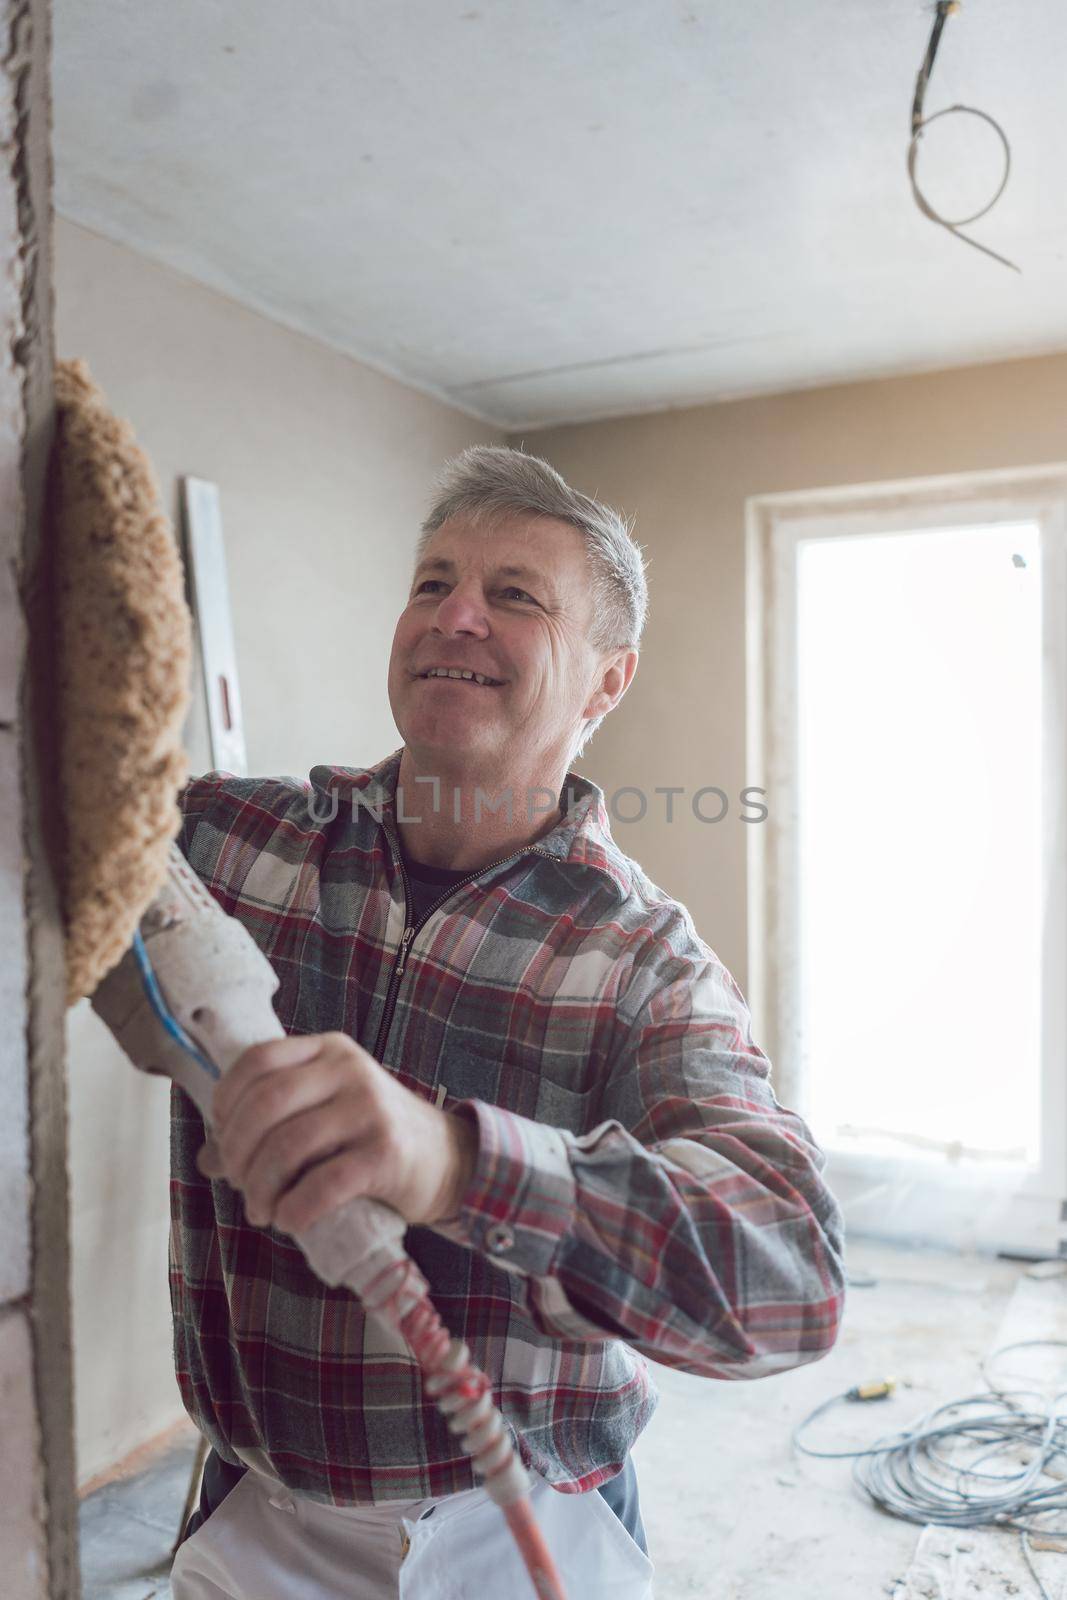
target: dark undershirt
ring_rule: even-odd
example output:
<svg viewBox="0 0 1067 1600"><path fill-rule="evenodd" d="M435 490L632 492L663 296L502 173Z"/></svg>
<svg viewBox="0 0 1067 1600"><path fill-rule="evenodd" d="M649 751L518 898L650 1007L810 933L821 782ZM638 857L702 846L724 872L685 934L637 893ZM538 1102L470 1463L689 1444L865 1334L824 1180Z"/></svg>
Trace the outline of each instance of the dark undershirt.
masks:
<svg viewBox="0 0 1067 1600"><path fill-rule="evenodd" d="M478 869L468 868L457 870L430 865L414 860L401 839L400 846L405 872L410 886L412 903L409 908L412 926L417 925L432 905L458 883L476 874ZM565 785L560 798L560 812L565 815L575 797L569 785Z"/></svg>
<svg viewBox="0 0 1067 1600"><path fill-rule="evenodd" d="M458 870L434 867L413 860L401 844L401 851L411 896L409 911L411 927L417 925L432 905L458 883L472 875L473 868Z"/></svg>

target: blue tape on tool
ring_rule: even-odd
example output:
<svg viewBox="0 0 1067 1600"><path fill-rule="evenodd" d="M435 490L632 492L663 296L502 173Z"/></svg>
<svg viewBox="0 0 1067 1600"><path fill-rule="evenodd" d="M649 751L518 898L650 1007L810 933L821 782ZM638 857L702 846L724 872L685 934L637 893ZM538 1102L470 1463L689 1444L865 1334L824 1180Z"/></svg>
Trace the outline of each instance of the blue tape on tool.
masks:
<svg viewBox="0 0 1067 1600"><path fill-rule="evenodd" d="M215 1063L201 1051L180 1025L171 1012L161 989L139 928L134 934L132 946L139 969L145 993L158 1020L170 1037L195 1060L214 1082L222 1076Z"/></svg>

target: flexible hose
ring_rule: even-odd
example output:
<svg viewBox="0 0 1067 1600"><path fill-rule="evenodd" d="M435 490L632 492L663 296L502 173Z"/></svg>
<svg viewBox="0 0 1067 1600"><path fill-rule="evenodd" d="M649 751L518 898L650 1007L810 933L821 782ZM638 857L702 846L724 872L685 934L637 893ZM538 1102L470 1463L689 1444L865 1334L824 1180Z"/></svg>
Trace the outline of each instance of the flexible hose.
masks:
<svg viewBox="0 0 1067 1600"><path fill-rule="evenodd" d="M360 1289L365 1307L403 1336L424 1374L425 1388L441 1409L492 1498L497 1498L539 1600L567 1600L562 1580L533 1514L528 1495L516 1487L526 1478L499 1410L492 1402L490 1380L472 1361L467 1345L449 1335L431 1301L426 1283L414 1262L406 1256L391 1263Z"/></svg>

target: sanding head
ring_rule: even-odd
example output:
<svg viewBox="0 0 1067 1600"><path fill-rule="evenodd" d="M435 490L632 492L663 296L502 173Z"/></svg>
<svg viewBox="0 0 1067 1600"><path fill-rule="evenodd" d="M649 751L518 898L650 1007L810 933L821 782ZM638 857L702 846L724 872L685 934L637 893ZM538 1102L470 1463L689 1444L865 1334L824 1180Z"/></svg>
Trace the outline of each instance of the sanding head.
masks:
<svg viewBox="0 0 1067 1600"><path fill-rule="evenodd" d="M176 798L188 770L180 736L189 701L191 622L185 599L180 557L151 467L129 425L113 416L83 361L59 363L56 370L56 440L52 463L55 516L60 774L66 838L62 888L67 929L68 1005L91 992L127 950L141 916L166 876L168 848L181 823Z"/></svg>

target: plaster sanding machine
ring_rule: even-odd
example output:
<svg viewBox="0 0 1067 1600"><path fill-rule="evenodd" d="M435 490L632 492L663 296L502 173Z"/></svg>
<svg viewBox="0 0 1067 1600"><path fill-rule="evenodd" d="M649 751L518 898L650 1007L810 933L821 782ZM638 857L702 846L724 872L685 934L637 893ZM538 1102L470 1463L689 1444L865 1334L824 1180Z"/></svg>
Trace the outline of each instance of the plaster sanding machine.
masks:
<svg viewBox="0 0 1067 1600"><path fill-rule="evenodd" d="M173 844L181 820L175 799L188 769L180 735L189 700L191 629L178 553L150 466L128 426L114 418L82 361L56 368L57 430L53 469L61 781L66 839L62 874L67 931L68 1003L90 994L93 1005L136 1067L168 1076L189 1094L210 1128L213 1087L246 1048L284 1035L271 1003L278 978L243 926L219 907ZM297 1241L314 1272L329 1285L344 1285L360 1296L367 1310L403 1336L439 1406L512 1529L538 1600L566 1600L559 1575L532 1513L526 1472L492 1396L490 1379L474 1366L467 1345L450 1338L430 1300L427 1282L403 1248L406 1223L391 1207L363 1198L348 1201L310 1227Z"/></svg>

